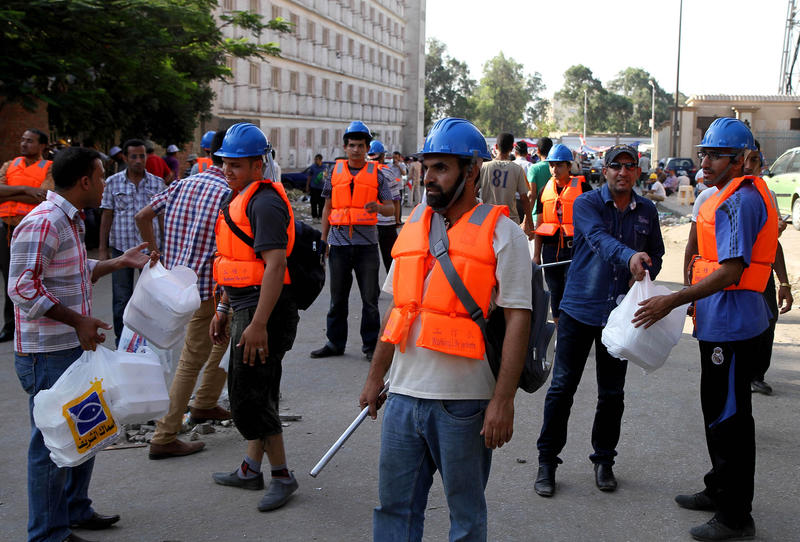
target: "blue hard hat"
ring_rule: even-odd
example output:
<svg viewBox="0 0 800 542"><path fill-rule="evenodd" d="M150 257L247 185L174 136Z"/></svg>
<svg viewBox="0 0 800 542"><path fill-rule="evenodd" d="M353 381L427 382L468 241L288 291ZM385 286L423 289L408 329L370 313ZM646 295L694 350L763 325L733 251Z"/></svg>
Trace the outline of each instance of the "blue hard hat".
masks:
<svg viewBox="0 0 800 542"><path fill-rule="evenodd" d="M715 120L708 128L698 148L721 148L740 149L757 150L752 132L744 122L733 118L723 117Z"/></svg>
<svg viewBox="0 0 800 542"><path fill-rule="evenodd" d="M492 160L484 136L471 122L460 118L445 118L437 121L431 129L419 154L447 154L471 158L475 154L485 160Z"/></svg>
<svg viewBox="0 0 800 542"><path fill-rule="evenodd" d="M212 143L215 133L214 131L208 131L202 136L201 143L201 148L206 149L211 149Z"/></svg>
<svg viewBox="0 0 800 542"><path fill-rule="evenodd" d="M381 141L377 140L373 140L369 147L368 154L380 154L386 152L385 148Z"/></svg>
<svg viewBox="0 0 800 542"><path fill-rule="evenodd" d="M346 142L348 136L359 133L365 135L368 142L372 140L372 135L370 131L366 125L361 121L352 121L346 130L343 135L343 138Z"/></svg>
<svg viewBox="0 0 800 542"><path fill-rule="evenodd" d="M555 144L551 149L545 161L552 162L571 162L573 159L573 155L570 149L566 146L562 144Z"/></svg>
<svg viewBox="0 0 800 542"><path fill-rule="evenodd" d="M230 127L225 134L222 145L214 155L225 158L256 157L263 156L271 147L265 135L258 127L251 123L237 123Z"/></svg>

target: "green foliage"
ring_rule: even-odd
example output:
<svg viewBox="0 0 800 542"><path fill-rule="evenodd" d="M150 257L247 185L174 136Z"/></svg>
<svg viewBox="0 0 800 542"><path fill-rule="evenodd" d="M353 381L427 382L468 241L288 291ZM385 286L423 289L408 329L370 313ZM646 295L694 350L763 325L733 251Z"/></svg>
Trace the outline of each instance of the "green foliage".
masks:
<svg viewBox="0 0 800 542"><path fill-rule="evenodd" d="M502 132L510 132L519 137L526 135L532 126L545 118L548 102L540 96L545 87L541 80L540 74L524 75L522 64L500 52L497 56L484 63L484 74L481 80L476 99L477 125L486 135L496 135Z"/></svg>
<svg viewBox="0 0 800 542"><path fill-rule="evenodd" d="M476 87L476 81L470 78L467 64L447 55L446 46L436 39L428 39L425 66L425 132L427 132L435 121L445 117L457 117L469 119L474 118L474 105L472 97Z"/></svg>
<svg viewBox="0 0 800 542"><path fill-rule="evenodd" d="M4 0L0 10L2 55L0 59L0 95L8 101L17 101L32 109L39 99L48 104L51 123L59 133L110 141L118 129L123 136L146 136L162 143L182 143L190 140L199 118L209 113L213 97L210 82L231 75L225 61L226 57L253 58L278 55L281 51L275 42L259 43L258 39L264 31L291 32L292 25L279 18L263 23L259 14L242 11L223 13L217 21L212 13L218 6L217 0ZM236 26L239 39L224 38L222 28Z"/></svg>

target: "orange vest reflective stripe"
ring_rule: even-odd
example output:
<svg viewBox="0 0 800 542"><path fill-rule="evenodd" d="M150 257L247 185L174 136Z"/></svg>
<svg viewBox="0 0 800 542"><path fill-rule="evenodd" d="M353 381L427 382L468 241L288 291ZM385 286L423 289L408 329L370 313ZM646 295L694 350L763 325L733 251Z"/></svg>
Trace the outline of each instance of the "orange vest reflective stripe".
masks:
<svg viewBox="0 0 800 542"><path fill-rule="evenodd" d="M203 172L209 167L213 165L213 160L209 157L198 157L197 160L198 168L198 172Z"/></svg>
<svg viewBox="0 0 800 542"><path fill-rule="evenodd" d="M328 221L332 225L377 225L377 213L370 213L363 208L367 203L377 201L378 189L378 164L369 160L355 177L351 174L347 165L347 160L337 160L331 179L332 188L331 203L331 210Z"/></svg>
<svg viewBox="0 0 800 542"><path fill-rule="evenodd" d="M467 312L450 285L439 263L429 252L430 221L433 210L425 205L418 205L399 234L392 250L394 260L393 283L394 306L385 326L382 340L395 344L404 352L409 329L416 318L420 317L420 333L415 346L467 358L483 359L485 352L484 340L480 329ZM508 216L509 212L507 206L480 204L464 215L448 230L449 254L457 272L484 315L488 317L492 291L496 284L495 272L496 258L493 247L493 236L497 220L503 215Z"/></svg>
<svg viewBox="0 0 800 542"><path fill-rule="evenodd" d="M560 194L557 192L555 179L551 178L545 186L542 193L542 202L543 208L542 221L534 233L545 236L552 236L559 232L566 237L574 237L574 230L572 214L574 200L583 193L581 184L583 177L572 177L570 183L563 188ZM558 210L561 206L562 215L559 219Z"/></svg>
<svg viewBox="0 0 800 542"><path fill-rule="evenodd" d="M27 167L23 156L14 159L9 166L6 173L6 179L9 186L24 186L40 187L46 178L48 172L52 164L51 161L43 159ZM37 205L13 201L0 202L0 217L4 217L25 216Z"/></svg>
<svg viewBox="0 0 800 542"><path fill-rule="evenodd" d="M232 231L225 220L221 210L215 227L217 251L213 267L213 279L219 284L224 286L239 287L261 285L265 264L258 254ZM268 185L275 189L288 208L289 214L287 257L290 255L294 244L295 234L294 218L292 208L282 184L266 180L252 182L231 201L228 210L232 220L249 238L254 236L246 212L247 204L262 185ZM290 284L288 268L285 273L283 283Z"/></svg>
<svg viewBox="0 0 800 542"><path fill-rule="evenodd" d="M707 199L700 208L697 220L697 238L699 255L694 258L691 265L692 284L697 283L720 267L718 262L715 226L715 217L718 207L734 193L745 181L749 181L758 191L767 208L767 220L759 232L752 250L750 265L745 268L738 284L729 286L724 290L749 290L763 292L768 282L777 249L778 227L778 218L772 197L764 180L758 177L746 176L731 180L723 189Z"/></svg>

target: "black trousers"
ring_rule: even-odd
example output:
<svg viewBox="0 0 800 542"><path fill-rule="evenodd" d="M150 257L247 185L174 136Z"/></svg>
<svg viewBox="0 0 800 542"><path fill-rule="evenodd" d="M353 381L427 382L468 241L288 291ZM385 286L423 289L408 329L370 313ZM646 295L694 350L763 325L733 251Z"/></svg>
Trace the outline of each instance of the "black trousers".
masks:
<svg viewBox="0 0 800 542"><path fill-rule="evenodd" d="M745 340L730 342L715 342L699 341L701 360L701 401L707 445L712 467L704 479L706 491L716 504L718 519L728 526L737 528L750 518L754 489L755 455L755 441L750 384L753 372L753 364L759 353L760 336Z"/></svg>
<svg viewBox="0 0 800 542"><path fill-rule="evenodd" d="M322 189L320 188L316 188L310 187L309 191L310 193L310 202L311 212L312 218L321 218L322 212L324 205L324 198L321 197Z"/></svg>
<svg viewBox="0 0 800 542"><path fill-rule="evenodd" d="M778 315L777 295L774 277L774 273L770 273L768 283L763 293L765 299L770 310L771 316L769 326L761 335L760 355L754 359L753 375L752 379L758 381L763 381L766 373L770 365L775 331Z"/></svg>
<svg viewBox="0 0 800 542"><path fill-rule="evenodd" d="M391 251L398 236L396 225L382 225L378 224L378 233L379 247L383 263L387 272L391 265L393 259L391 255Z"/></svg>

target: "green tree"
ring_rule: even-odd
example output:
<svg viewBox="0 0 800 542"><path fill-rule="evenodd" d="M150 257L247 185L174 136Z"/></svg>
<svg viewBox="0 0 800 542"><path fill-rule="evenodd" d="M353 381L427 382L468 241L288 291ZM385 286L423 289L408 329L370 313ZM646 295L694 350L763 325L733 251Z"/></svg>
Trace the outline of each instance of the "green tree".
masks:
<svg viewBox="0 0 800 542"><path fill-rule="evenodd" d="M159 142L182 143L190 140L199 119L210 112L213 95L210 84L231 74L225 57L249 58L280 55L277 43L258 43L263 31L290 32L292 26L280 18L264 22L258 14L242 11L226 12L215 18L213 12L218 6L218 0L5 0L0 8L0 43L4 52L0 59L0 95L8 102L19 101L31 109L39 99L47 104L51 123L60 133L80 135L108 141L118 129L124 135L148 136ZM228 26L236 27L238 38L224 38L223 29Z"/></svg>
<svg viewBox="0 0 800 542"><path fill-rule="evenodd" d="M657 81L644 69L630 67L619 72L615 78L608 83L608 88L612 91L629 99L632 104L631 116L627 125L629 132L641 135L650 135L650 122L652 111L652 97L653 89L648 82L652 80L655 86L655 121L657 125L670 118L674 95L669 94L661 88Z"/></svg>
<svg viewBox="0 0 800 542"><path fill-rule="evenodd" d="M445 44L432 38L427 41L427 48L425 66L425 128L426 134L434 121L447 116L471 119L474 115L474 107L471 99L476 87L476 81L470 78L469 69L465 63L451 57L447 53Z"/></svg>
<svg viewBox="0 0 800 542"><path fill-rule="evenodd" d="M501 52L484 64L482 77L476 99L477 116L476 123L485 134L494 135L503 132L510 132L521 137L530 131L531 125L544 120L549 102L540 96L545 87L539 74L525 75L521 64Z"/></svg>
<svg viewBox="0 0 800 542"><path fill-rule="evenodd" d="M555 93L555 100L565 109L574 111L562 118L557 112L556 117L556 123L560 128L570 131L583 132L584 107L584 91L586 91L587 103L587 132L599 132L604 131L608 123L606 117L609 111L608 94L599 80L595 78L591 70L583 65L574 65L567 69L564 75L564 84L561 90ZM619 107L623 104L617 103L615 107Z"/></svg>

